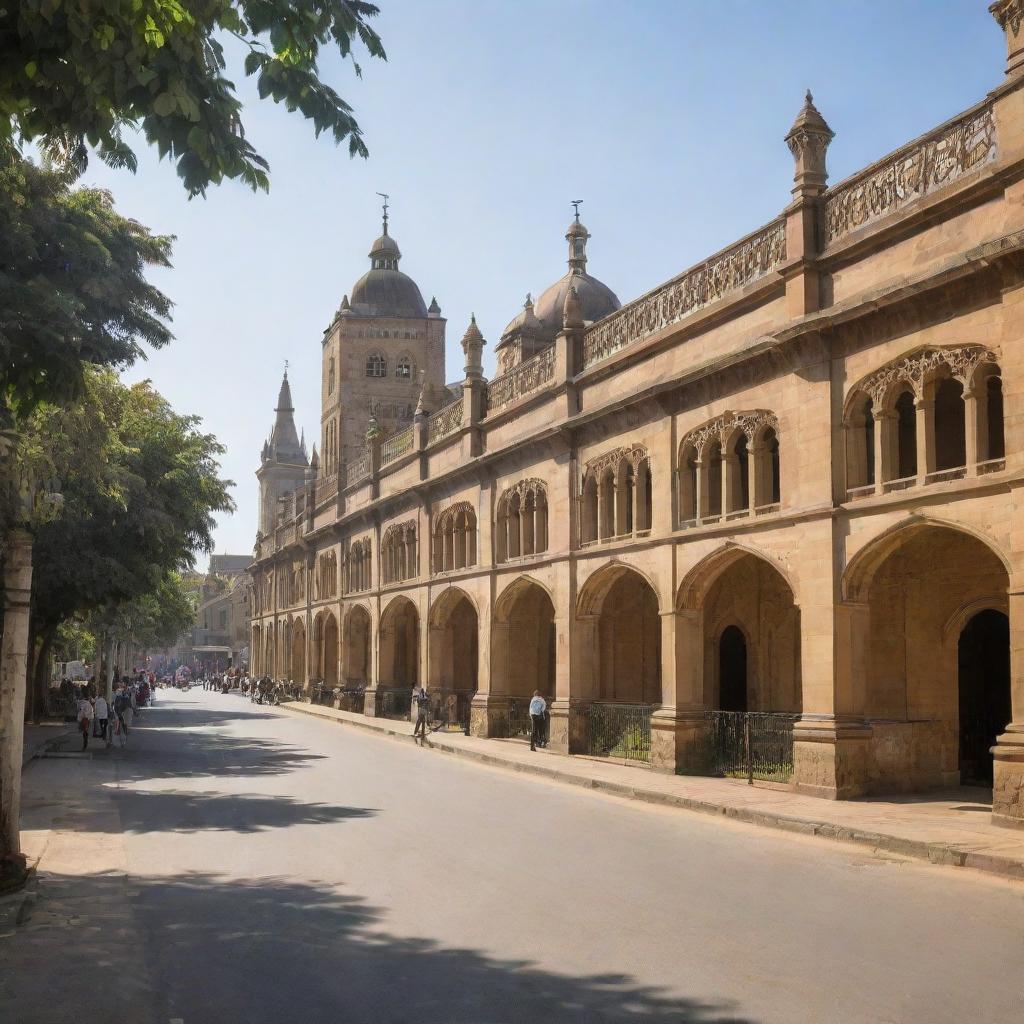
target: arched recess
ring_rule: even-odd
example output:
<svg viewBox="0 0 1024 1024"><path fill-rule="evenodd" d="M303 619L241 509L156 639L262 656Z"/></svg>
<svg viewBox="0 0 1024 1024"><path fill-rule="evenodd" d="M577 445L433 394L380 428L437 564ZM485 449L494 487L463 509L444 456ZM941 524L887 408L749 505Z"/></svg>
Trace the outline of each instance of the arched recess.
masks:
<svg viewBox="0 0 1024 1024"><path fill-rule="evenodd" d="M477 687L479 648L479 626L476 608L464 591L456 587L451 587L435 600L429 616L430 635L429 650L429 684L431 688L461 692L474 692Z"/></svg>
<svg viewBox="0 0 1024 1024"><path fill-rule="evenodd" d="M638 571L621 563L613 563L599 570L587 580L577 602L577 618L585 628L580 628L577 652L587 670L580 675L590 683L590 692L584 695L596 701L618 703L661 704L661 627L657 594L651 583Z"/></svg>
<svg viewBox="0 0 1024 1024"><path fill-rule="evenodd" d="M519 577L503 591L495 605L492 632L492 659L491 694L515 697L530 697L536 689L550 699L555 695L555 612L553 603L546 589L527 577Z"/></svg>
<svg viewBox="0 0 1024 1024"><path fill-rule="evenodd" d="M380 630L380 657L379 686L401 688L419 685L419 614L413 602L406 597L400 596L393 599L386 607L381 617Z"/></svg>
<svg viewBox="0 0 1024 1024"><path fill-rule="evenodd" d="M685 576L678 593L678 606L700 613L703 642L703 663L691 671L703 673L705 705L723 710L798 713L802 707L800 640L800 617L794 588L780 567L760 552L738 545L729 545L707 556Z"/></svg>
<svg viewBox="0 0 1024 1024"><path fill-rule="evenodd" d="M306 633L304 621L296 618L292 626L290 669L289 678L295 682L306 683Z"/></svg>
<svg viewBox="0 0 1024 1024"><path fill-rule="evenodd" d="M371 631L371 622L369 612L361 605L354 605L347 613L344 620L344 660L343 677L344 685L350 687L370 685Z"/></svg>
<svg viewBox="0 0 1024 1024"><path fill-rule="evenodd" d="M979 725L964 718L963 710L979 708L978 688L988 686L987 659L998 656L1009 666L1008 632L1001 653L972 641L971 624L991 606L1004 603L1010 580L1005 559L991 540L955 524L916 518L868 543L848 565L842 584L847 599L868 610L856 640L862 647L853 662L864 666L865 716L874 723L877 788L909 789L948 783L962 776L964 781L979 782L991 775L991 758L982 740L965 745L964 735ZM1001 609L993 613L1006 619Z"/></svg>
<svg viewBox="0 0 1024 1024"><path fill-rule="evenodd" d="M327 611L322 613L320 620L320 641L318 645L319 659L319 668L318 677L322 679L325 686L332 687L337 686L338 670L338 630L337 621L333 612Z"/></svg>

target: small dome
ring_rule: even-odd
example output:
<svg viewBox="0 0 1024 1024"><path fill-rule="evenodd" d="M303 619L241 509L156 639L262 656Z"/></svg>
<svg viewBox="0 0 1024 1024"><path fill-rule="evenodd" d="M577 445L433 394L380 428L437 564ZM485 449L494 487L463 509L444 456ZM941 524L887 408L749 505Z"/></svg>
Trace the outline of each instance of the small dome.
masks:
<svg viewBox="0 0 1024 1024"><path fill-rule="evenodd" d="M395 269L371 269L357 281L352 290L350 304L353 314L367 316L385 316L411 318L425 318L427 314L426 306L416 283L404 273Z"/></svg>
<svg viewBox="0 0 1024 1024"><path fill-rule="evenodd" d="M562 329L564 304L570 289L575 286L580 301L582 318L586 323L599 320L620 308L621 304L616 295L605 284L585 272L571 271L544 292L535 303L534 314L543 326L545 333L553 337Z"/></svg>
<svg viewBox="0 0 1024 1024"><path fill-rule="evenodd" d="M385 232L375 240L368 255L371 259L381 256L389 256L395 258L400 258L401 254L397 242Z"/></svg>
<svg viewBox="0 0 1024 1024"><path fill-rule="evenodd" d="M544 334L543 326L535 316L534 307L531 296L527 295L523 310L510 321L503 331L501 337L504 338L514 332L535 336Z"/></svg>

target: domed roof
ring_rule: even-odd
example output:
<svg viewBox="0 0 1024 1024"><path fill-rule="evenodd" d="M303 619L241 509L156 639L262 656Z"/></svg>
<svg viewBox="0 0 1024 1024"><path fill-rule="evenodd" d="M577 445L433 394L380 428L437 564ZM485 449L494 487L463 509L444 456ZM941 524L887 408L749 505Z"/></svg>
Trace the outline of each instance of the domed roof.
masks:
<svg viewBox="0 0 1024 1024"><path fill-rule="evenodd" d="M426 306L416 283L407 275L396 269L371 269L359 279L353 287L350 299L353 314L365 316L382 316L412 318L425 318L427 314Z"/></svg>
<svg viewBox="0 0 1024 1024"><path fill-rule="evenodd" d="M534 307L534 313L547 332L553 335L561 331L564 303L570 288L576 287L581 305L583 321L590 322L599 320L620 308L621 304L616 295L604 283L584 272L573 269L542 293Z"/></svg>
<svg viewBox="0 0 1024 1024"><path fill-rule="evenodd" d="M407 275L397 269L401 254L398 244L388 233L385 219L383 234L375 240L369 253L372 268L359 279L353 287L349 303L351 311L354 315L411 318L426 318L427 309L417 284Z"/></svg>
<svg viewBox="0 0 1024 1024"><path fill-rule="evenodd" d="M543 326L535 316L532 298L528 293L523 309L508 324L503 331L501 337L517 332L534 336L539 336L545 334Z"/></svg>

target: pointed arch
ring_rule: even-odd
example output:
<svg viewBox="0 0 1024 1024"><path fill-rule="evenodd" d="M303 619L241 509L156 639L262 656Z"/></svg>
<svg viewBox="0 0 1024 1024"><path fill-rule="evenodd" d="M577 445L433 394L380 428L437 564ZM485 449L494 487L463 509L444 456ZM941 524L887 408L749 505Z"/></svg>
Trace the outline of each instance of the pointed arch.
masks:
<svg viewBox="0 0 1024 1024"><path fill-rule="evenodd" d="M685 574L677 590L676 607L680 610L699 610L706 593L719 577L732 565L747 556L752 556L765 564L780 575L793 595L795 604L799 605L798 588L787 569L765 552L750 545L729 541L704 557Z"/></svg>

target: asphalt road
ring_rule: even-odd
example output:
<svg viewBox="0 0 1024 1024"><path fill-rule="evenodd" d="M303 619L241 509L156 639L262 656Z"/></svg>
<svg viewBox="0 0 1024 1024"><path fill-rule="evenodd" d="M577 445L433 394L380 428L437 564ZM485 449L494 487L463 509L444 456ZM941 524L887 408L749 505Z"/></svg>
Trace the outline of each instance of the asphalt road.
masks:
<svg viewBox="0 0 1024 1024"><path fill-rule="evenodd" d="M44 880L41 914L9 942L33 944L7 960L24 976L72 934L74 963L130 998L131 1020L189 1024L413 1022L420 1024L771 1022L890 1022L1019 1024L1024 1017L1024 887L959 871L869 856L836 844L645 806L488 768L345 727L194 689L187 695L163 692L125 751L87 761L46 761L26 775L37 810L62 780L88 799L66 818L105 862ZM77 1006L47 1010L22 998L18 1024L50 1024L50 1020L119 1020L88 990Z"/></svg>

